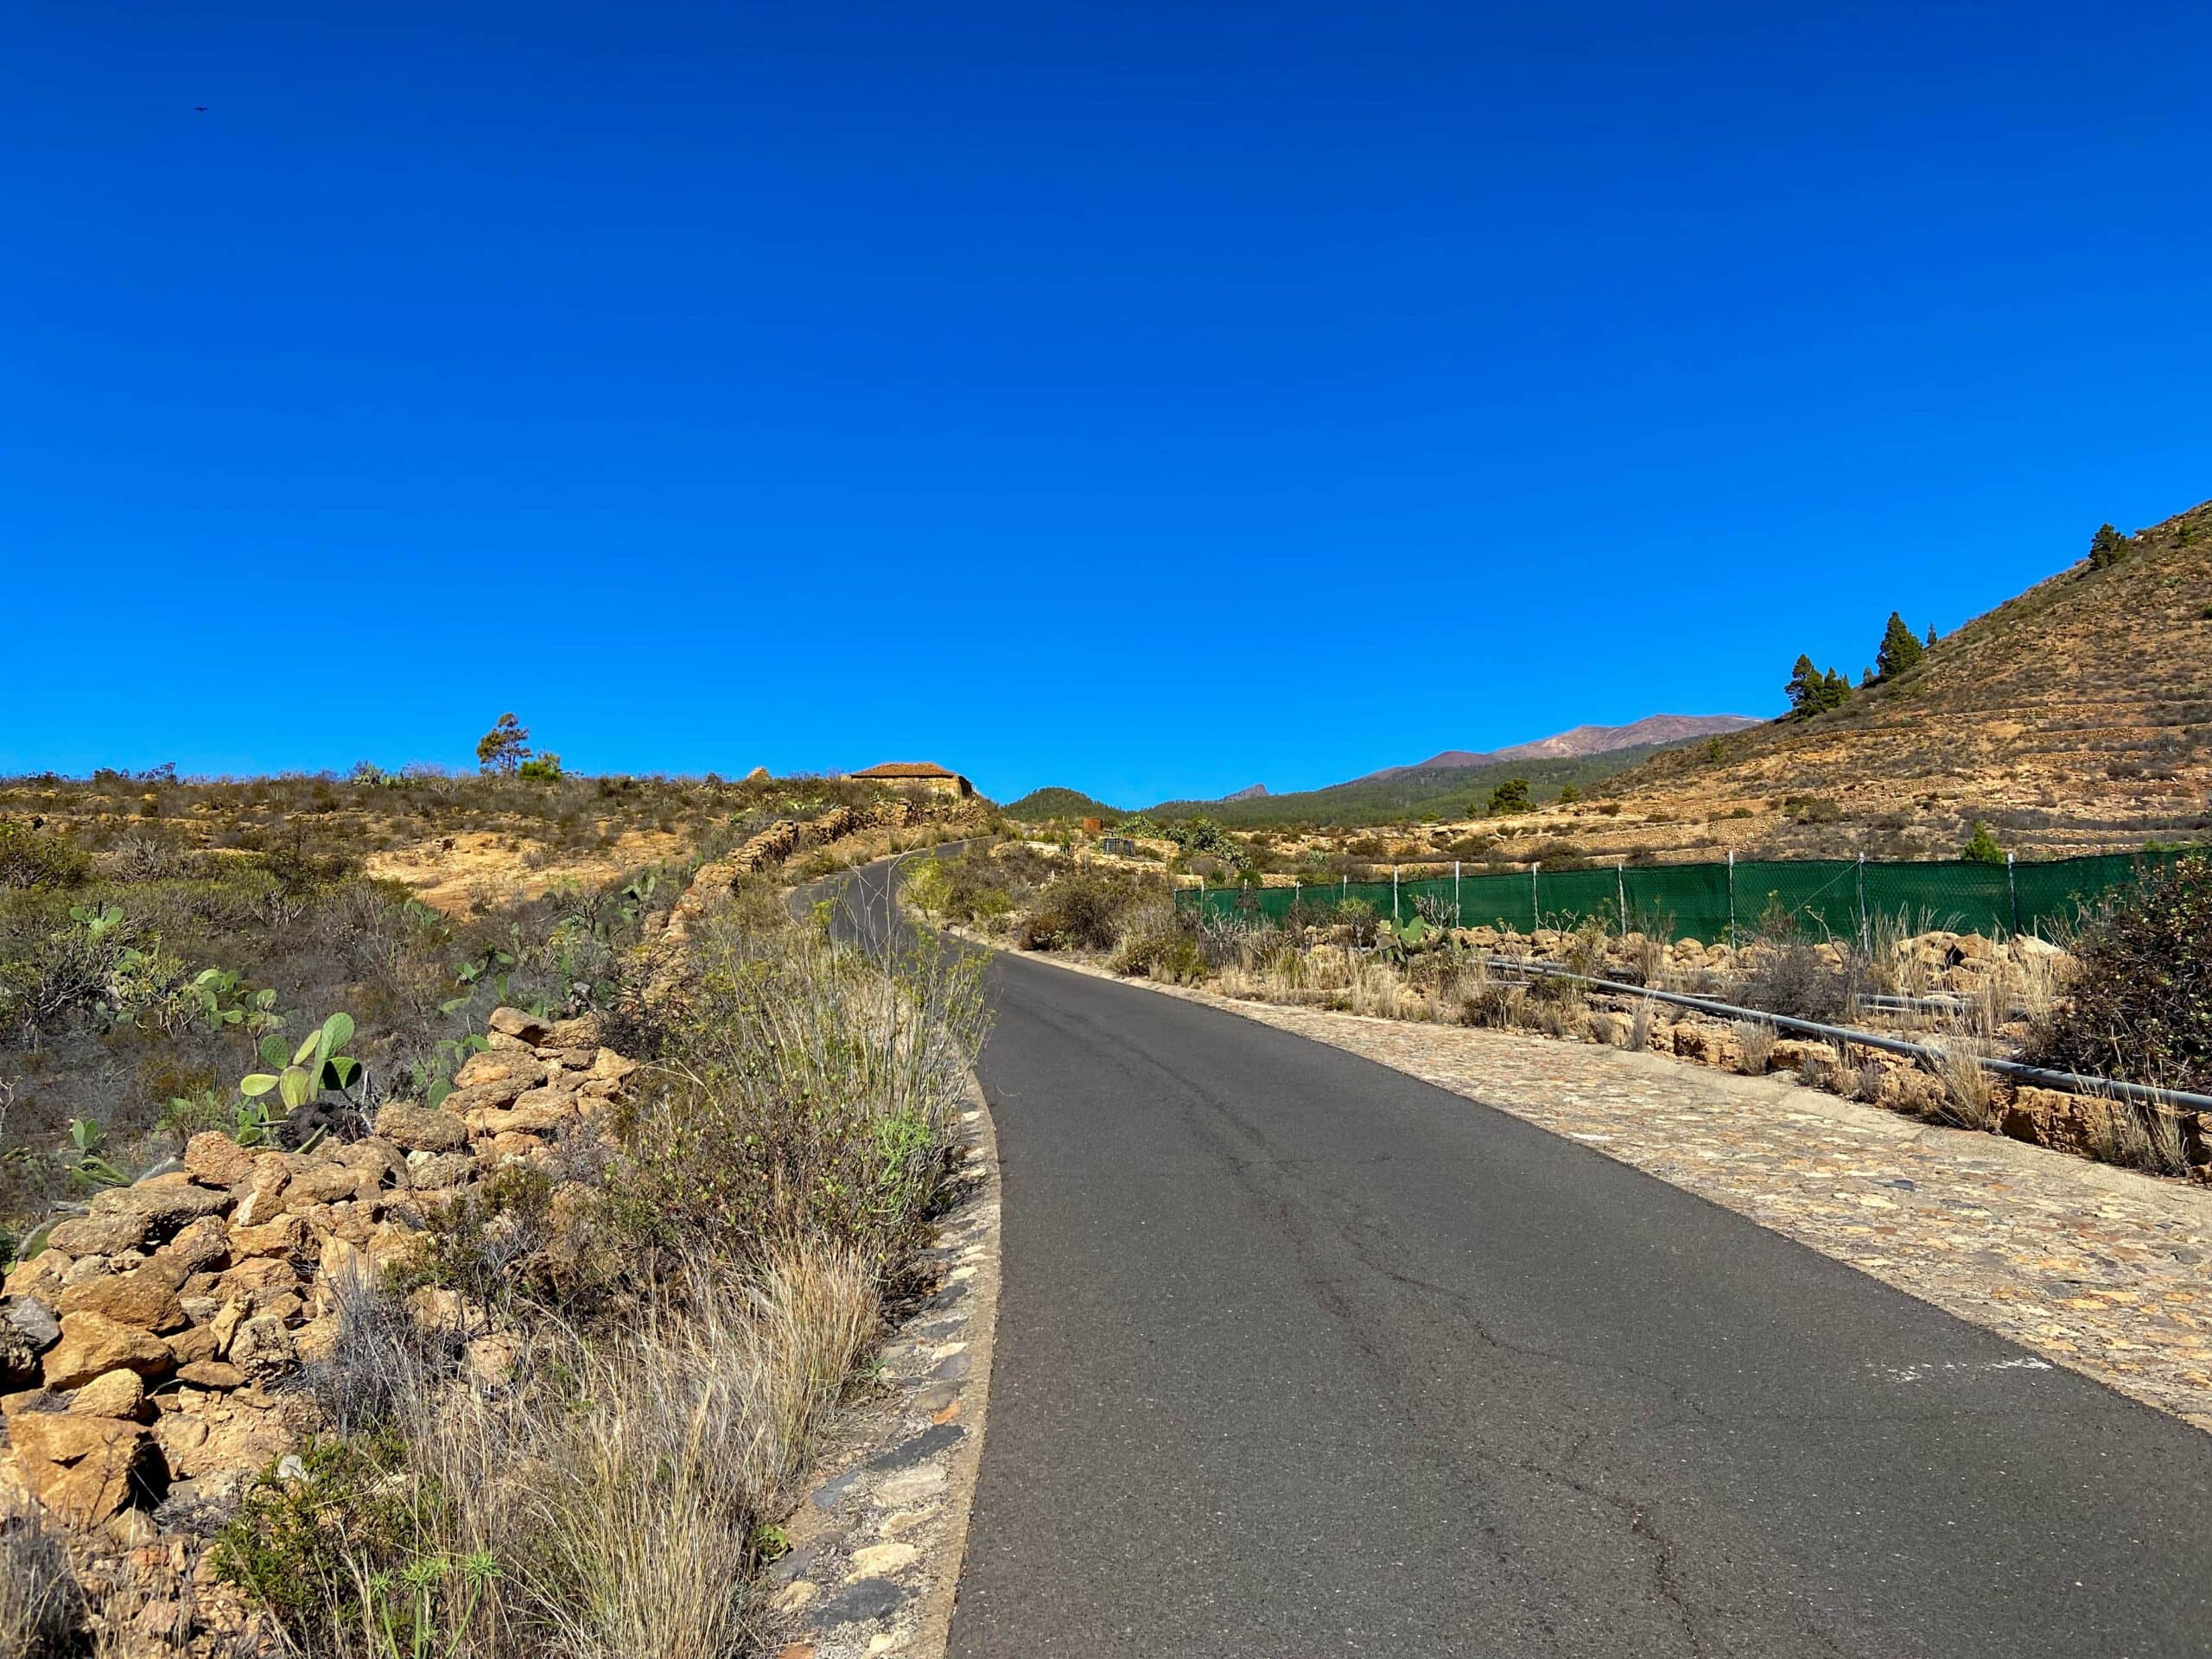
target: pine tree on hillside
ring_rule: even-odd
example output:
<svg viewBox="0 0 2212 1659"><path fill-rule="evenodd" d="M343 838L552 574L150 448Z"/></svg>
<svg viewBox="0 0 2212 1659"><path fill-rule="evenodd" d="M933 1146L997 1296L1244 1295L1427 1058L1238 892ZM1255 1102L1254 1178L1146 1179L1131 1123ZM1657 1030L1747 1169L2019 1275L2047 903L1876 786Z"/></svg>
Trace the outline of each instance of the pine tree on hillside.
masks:
<svg viewBox="0 0 2212 1659"><path fill-rule="evenodd" d="M2089 563L2092 569L2103 569L2118 563L2128 550L2129 538L2107 522L2094 533L2090 545Z"/></svg>
<svg viewBox="0 0 2212 1659"><path fill-rule="evenodd" d="M1923 652L1923 646L1898 613L1893 612L1887 624L1876 658L1876 678L1883 682L1891 679L1917 664Z"/></svg>
<svg viewBox="0 0 2212 1659"><path fill-rule="evenodd" d="M1939 635L1936 626L1931 622L1928 629L1924 643L1924 647L1932 648L1938 643Z"/></svg>
<svg viewBox="0 0 2212 1659"><path fill-rule="evenodd" d="M1801 654L1784 688L1794 715L1809 715L1839 706L1850 696L1849 682L1832 669L1824 672L1816 668L1808 655Z"/></svg>
<svg viewBox="0 0 2212 1659"><path fill-rule="evenodd" d="M522 726L514 712L502 713L492 729L484 735L475 748L481 772L486 774L513 776L533 754L529 744L529 729Z"/></svg>

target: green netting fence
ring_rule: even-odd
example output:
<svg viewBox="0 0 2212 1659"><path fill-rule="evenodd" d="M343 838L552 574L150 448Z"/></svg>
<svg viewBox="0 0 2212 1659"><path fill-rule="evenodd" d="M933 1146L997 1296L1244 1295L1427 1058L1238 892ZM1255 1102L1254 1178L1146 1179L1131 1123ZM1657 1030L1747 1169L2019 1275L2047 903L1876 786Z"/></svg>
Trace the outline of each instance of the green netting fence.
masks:
<svg viewBox="0 0 2212 1659"><path fill-rule="evenodd" d="M1332 907L1356 899L1384 918L1403 918L1422 912L1457 918L1459 925L1509 928L1525 933L1546 927L1569 928L1592 916L1619 930L1675 939L1733 940L1784 916L1802 934L1840 937L1863 933L1872 918L1902 917L1911 932L1938 929L1987 935L2035 934L2075 921L2087 907L2171 861L2176 853L2104 855L2037 862L1789 861L1611 867L1353 881L1346 880L1286 887L1180 889L1178 906L1282 921L1294 913L1321 921Z"/></svg>

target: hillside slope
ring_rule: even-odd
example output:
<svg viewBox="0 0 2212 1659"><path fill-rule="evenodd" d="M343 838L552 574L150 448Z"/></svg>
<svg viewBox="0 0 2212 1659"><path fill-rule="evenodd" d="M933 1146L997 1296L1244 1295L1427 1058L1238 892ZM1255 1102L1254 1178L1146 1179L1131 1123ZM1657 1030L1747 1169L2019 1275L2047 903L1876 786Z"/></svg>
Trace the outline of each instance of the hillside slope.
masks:
<svg viewBox="0 0 2212 1659"><path fill-rule="evenodd" d="M1584 725L1547 738L1498 750L1491 758L1499 760L1582 757L1632 748L1674 745L1700 737L1726 734L1762 724L1756 717L1730 715L1689 716L1656 714L1622 726Z"/></svg>
<svg viewBox="0 0 2212 1659"><path fill-rule="evenodd" d="M2212 828L2207 794L2212 771L2212 502L2136 534L2118 563L2099 570L2082 562L1961 627L1892 683L1854 691L1840 709L1808 719L1788 719L1654 756L1604 786L1604 807L1544 814L1546 832L1568 835L1593 852L1705 853L1720 848L1897 856L1954 855L1975 820L1987 823L2007 849L2034 856L2137 848L2146 841L2195 838Z"/></svg>
<svg viewBox="0 0 2212 1659"><path fill-rule="evenodd" d="M1044 822L1057 819L1078 819L1091 816L1109 820L1126 816L1121 809L1112 807L1079 791L1064 786L1044 786L1007 804L1002 810L1009 817L1026 822Z"/></svg>
<svg viewBox="0 0 2212 1659"><path fill-rule="evenodd" d="M1160 819L1203 816L1225 825L1241 827L1306 824L1365 826L1428 817L1447 820L1467 817L1498 784L1516 777L1528 782L1533 799L1554 798L1565 785L1585 791L1656 751L1647 747L1588 755L1403 767L1317 790L1217 801L1172 800L1150 809Z"/></svg>
<svg viewBox="0 0 2212 1659"><path fill-rule="evenodd" d="M1522 760L1584 759L1629 750L1646 751L1703 736L1725 734L1763 723L1756 717L1739 715L1689 716L1657 714L1620 726L1584 725L1548 737L1486 752L1446 750L1415 764L1387 767L1351 781L1355 784L1368 784L1414 773L1488 767Z"/></svg>

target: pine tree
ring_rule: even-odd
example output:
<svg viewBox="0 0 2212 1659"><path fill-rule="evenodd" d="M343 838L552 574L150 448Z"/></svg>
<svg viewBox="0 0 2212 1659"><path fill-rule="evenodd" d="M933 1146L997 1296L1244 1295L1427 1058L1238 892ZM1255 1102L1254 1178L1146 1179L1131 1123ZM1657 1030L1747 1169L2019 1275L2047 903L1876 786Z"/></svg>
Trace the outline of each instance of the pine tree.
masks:
<svg viewBox="0 0 2212 1659"><path fill-rule="evenodd" d="M1925 648L1932 648L1937 644L1939 636L1936 626L1931 622L1928 629L1924 643Z"/></svg>
<svg viewBox="0 0 2212 1659"><path fill-rule="evenodd" d="M1801 653L1795 664L1790 677L1784 688L1793 714L1809 714L1814 712L1820 682L1818 672L1808 654Z"/></svg>
<svg viewBox="0 0 2212 1659"><path fill-rule="evenodd" d="M522 726L514 713L502 713L492 729L480 741L476 751L481 772L489 774L512 776L531 755L528 728Z"/></svg>
<svg viewBox="0 0 2212 1659"><path fill-rule="evenodd" d="M1879 682L1891 679L1917 664L1923 652L1923 645L1897 612L1893 612L1887 624L1876 658L1876 677Z"/></svg>
<svg viewBox="0 0 2212 1659"><path fill-rule="evenodd" d="M2118 563L2128 550L2128 538L2110 524L2104 524L2094 533L2090 545L2089 563L2092 569L2103 569Z"/></svg>
<svg viewBox="0 0 2212 1659"><path fill-rule="evenodd" d="M1791 705L1793 715L1811 715L1839 706L1848 697L1851 689L1848 681L1831 668L1824 672L1816 668L1808 655L1801 654L1784 688Z"/></svg>

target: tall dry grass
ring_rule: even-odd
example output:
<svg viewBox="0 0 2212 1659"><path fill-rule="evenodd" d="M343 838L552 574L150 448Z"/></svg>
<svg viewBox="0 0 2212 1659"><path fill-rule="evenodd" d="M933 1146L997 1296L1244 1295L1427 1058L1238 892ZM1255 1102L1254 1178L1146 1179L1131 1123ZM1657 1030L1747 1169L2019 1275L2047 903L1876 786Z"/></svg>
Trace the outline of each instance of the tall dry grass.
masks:
<svg viewBox="0 0 2212 1659"><path fill-rule="evenodd" d="M60 1659L79 1650L86 1606L60 1535L47 1525L37 1510L10 1506L0 1507L0 1654L10 1659Z"/></svg>
<svg viewBox="0 0 2212 1659"><path fill-rule="evenodd" d="M558 1654L567 1659L725 1659L746 1636L745 1592L760 1527L783 1511L810 1446L874 1336L879 1308L874 1267L860 1250L843 1245L788 1250L748 1286L700 1272L641 1310L633 1327L594 1337L557 1326L539 1332L515 1396L453 1382L413 1394L397 1421L413 1482L448 1500L422 1510L417 1556L448 1560L496 1560L500 1573L473 1612L466 1651L486 1659ZM371 1583L378 1564L361 1562L357 1582Z"/></svg>
<svg viewBox="0 0 2212 1659"><path fill-rule="evenodd" d="M601 1192L573 1191L566 1211L594 1234L587 1287L509 1262L518 1292L455 1320L451 1302L388 1280L342 1282L336 1347L308 1374L344 1455L309 1456L308 1484L265 1482L229 1535L231 1572L276 1611L293 1650L321 1659L383 1659L418 1650L463 1659L722 1659L747 1637L747 1591L763 1528L786 1509L823 1425L876 1336L883 1285L900 1273L951 1170L952 1128L984 1020L976 963L947 951L874 960L749 897L704 918L671 1020L661 1077L626 1116ZM570 1266L582 1255L551 1236L543 1249Z"/></svg>

